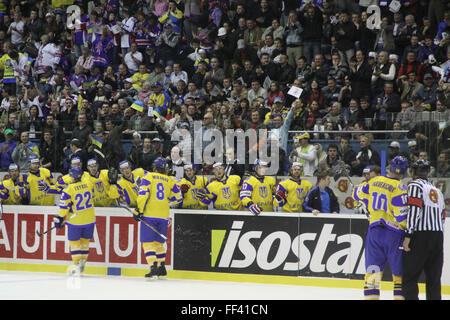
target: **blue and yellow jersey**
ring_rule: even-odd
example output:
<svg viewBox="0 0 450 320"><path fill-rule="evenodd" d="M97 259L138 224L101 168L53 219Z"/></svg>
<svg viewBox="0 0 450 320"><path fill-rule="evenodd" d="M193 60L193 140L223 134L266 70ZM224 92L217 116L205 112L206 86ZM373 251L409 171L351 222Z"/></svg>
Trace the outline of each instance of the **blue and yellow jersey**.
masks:
<svg viewBox="0 0 450 320"><path fill-rule="evenodd" d="M286 194L286 198L280 205L276 200L274 196L273 202L274 207L282 207L282 212L303 212L303 204L308 193L312 186L311 182L303 179L297 180L290 178L279 183L275 191L281 190Z"/></svg>
<svg viewBox="0 0 450 320"><path fill-rule="evenodd" d="M56 192L50 187L55 184L55 180L52 174L48 169L44 168L39 168L39 171L35 174L31 172L23 174L24 187L26 191L28 198L28 203L31 205L54 205L55 201L54 197ZM39 190L39 185L46 184L51 188L46 192Z"/></svg>
<svg viewBox="0 0 450 320"><path fill-rule="evenodd" d="M89 180L82 180L82 181L71 183L62 190L59 206L59 215L69 219L76 214L67 224L75 226L86 226L95 223L94 198L94 187Z"/></svg>
<svg viewBox="0 0 450 320"><path fill-rule="evenodd" d="M16 79L15 74L13 61L8 54L4 54L0 59L0 68L3 72L3 83L16 83Z"/></svg>
<svg viewBox="0 0 450 320"><path fill-rule="evenodd" d="M239 195L241 187L241 178L238 176L232 175L227 177L221 181L216 180L212 181L206 185L206 197L202 201L203 204L208 205L212 202L215 209L220 210L242 210L242 204Z"/></svg>
<svg viewBox="0 0 450 320"><path fill-rule="evenodd" d="M166 219L169 217L170 203L177 205L181 203L182 199L181 192L178 186L173 179L166 175L154 172L149 172L142 179L137 200L138 211L142 213L144 217Z"/></svg>
<svg viewBox="0 0 450 320"><path fill-rule="evenodd" d="M276 181L274 177L265 176L265 177L261 179L254 176L251 176L244 180L240 194L240 198L244 206L247 207L249 202L252 202L259 205L263 211L273 211L273 204L272 204L274 192L275 192Z"/></svg>
<svg viewBox="0 0 450 320"><path fill-rule="evenodd" d="M175 11L169 11L169 10L158 19L159 22L163 25L167 23L171 23L173 27L173 31L178 34L180 34L182 30L181 31L181 26L183 17L183 13L180 9L175 9Z"/></svg>
<svg viewBox="0 0 450 320"><path fill-rule="evenodd" d="M408 208L407 204L408 198L406 185L398 180L393 178L381 176L377 176L369 181L367 189L368 203L368 208L370 215L369 228L381 224L392 230L403 233L406 228L406 220L408 212Z"/></svg>
<svg viewBox="0 0 450 320"><path fill-rule="evenodd" d="M132 171L130 179L128 179L123 176L118 180L117 185L111 187L111 195L113 198L117 198L121 195L126 202L128 206L135 208L137 207L137 199L139 191L139 187L142 179L148 172L142 168L138 168ZM117 194L114 193L117 189Z"/></svg>
<svg viewBox="0 0 450 320"><path fill-rule="evenodd" d="M359 202L363 203L367 209L368 207L369 198L368 193L368 187L369 189L368 181L364 181L353 188L352 193L352 198L357 202L355 205Z"/></svg>
<svg viewBox="0 0 450 320"><path fill-rule="evenodd" d="M23 184L23 178L21 174L18 179L18 183L10 179L5 180L0 183L0 199L2 200L2 204L10 205L14 205L21 204L22 199L26 194L25 189L18 184Z"/></svg>
<svg viewBox="0 0 450 320"><path fill-rule="evenodd" d="M149 99L150 100L154 101L155 105L155 108L160 108L164 110L167 110L170 106L171 99L170 96L165 92L163 91L159 93L154 93L150 94Z"/></svg>
<svg viewBox="0 0 450 320"><path fill-rule="evenodd" d="M189 209L207 209L207 205L202 202L197 197L197 193L199 189L206 189L207 182L207 178L203 177L195 176L192 181L186 178L182 178L178 183L180 186L185 184L189 186L189 190L183 194L182 208Z"/></svg>
<svg viewBox="0 0 450 320"><path fill-rule="evenodd" d="M109 182L108 174L108 170L100 170L95 177L89 174L83 179L88 180L94 187L95 194L94 195L94 205L100 207L107 207L114 206L115 202L115 198L111 189Z"/></svg>
<svg viewBox="0 0 450 320"><path fill-rule="evenodd" d="M50 189L53 190L58 193L61 193L63 189L73 182L73 178L68 174L67 174L63 176L58 180L56 181L55 185L50 186ZM88 178L89 174L88 172L83 172L82 178L81 180Z"/></svg>

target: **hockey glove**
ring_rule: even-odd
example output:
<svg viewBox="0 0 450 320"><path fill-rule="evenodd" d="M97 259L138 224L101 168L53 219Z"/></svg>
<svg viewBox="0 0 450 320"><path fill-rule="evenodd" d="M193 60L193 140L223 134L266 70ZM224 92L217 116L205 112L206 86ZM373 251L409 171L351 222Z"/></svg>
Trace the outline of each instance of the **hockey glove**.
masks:
<svg viewBox="0 0 450 320"><path fill-rule="evenodd" d="M53 218L53 222L56 229L61 229L64 225L64 217L60 216L56 216Z"/></svg>
<svg viewBox="0 0 450 320"><path fill-rule="evenodd" d="M363 203L359 202L358 203L355 209L356 209L356 211L360 214L365 214L367 218L370 218L370 213L366 206Z"/></svg>
<svg viewBox="0 0 450 320"><path fill-rule="evenodd" d="M286 195L283 190L278 190L275 195L275 198L278 203L281 204L285 201L286 197Z"/></svg>
<svg viewBox="0 0 450 320"><path fill-rule="evenodd" d="M182 184L180 187L181 191L183 194L187 192L188 192L188 191L190 188L191 187L187 184Z"/></svg>
<svg viewBox="0 0 450 320"><path fill-rule="evenodd" d="M142 219L142 215L144 214L140 213L137 209L134 209L133 214L133 219L138 222L140 222Z"/></svg>
<svg viewBox="0 0 450 320"><path fill-rule="evenodd" d="M108 172L108 175L109 183L112 185L116 184L118 179L118 173L116 169L114 168L110 168Z"/></svg>
<svg viewBox="0 0 450 320"><path fill-rule="evenodd" d="M197 194L197 196L198 200L202 201L203 200L206 198L206 194L205 190L201 189L198 189Z"/></svg>
<svg viewBox="0 0 450 320"><path fill-rule="evenodd" d="M44 181L39 181L38 184L38 190L43 192L46 193L47 193L50 188L48 184Z"/></svg>
<svg viewBox="0 0 450 320"><path fill-rule="evenodd" d="M250 212L251 212L257 216L262 212L262 210L258 204L256 204L252 203L249 207Z"/></svg>

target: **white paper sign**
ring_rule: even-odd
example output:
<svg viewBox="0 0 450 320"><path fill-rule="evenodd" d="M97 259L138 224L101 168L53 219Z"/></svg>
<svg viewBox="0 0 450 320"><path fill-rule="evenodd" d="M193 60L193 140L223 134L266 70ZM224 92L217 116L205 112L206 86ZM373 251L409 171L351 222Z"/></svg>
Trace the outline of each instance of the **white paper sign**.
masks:
<svg viewBox="0 0 450 320"><path fill-rule="evenodd" d="M111 31L114 33L112 34L117 34L121 32L121 28L120 26L116 24L117 25L112 26Z"/></svg>
<svg viewBox="0 0 450 320"><path fill-rule="evenodd" d="M293 86L289 89L288 94L292 96L293 96L298 99L301 95L303 91L303 89L301 88L295 87L297 86Z"/></svg>

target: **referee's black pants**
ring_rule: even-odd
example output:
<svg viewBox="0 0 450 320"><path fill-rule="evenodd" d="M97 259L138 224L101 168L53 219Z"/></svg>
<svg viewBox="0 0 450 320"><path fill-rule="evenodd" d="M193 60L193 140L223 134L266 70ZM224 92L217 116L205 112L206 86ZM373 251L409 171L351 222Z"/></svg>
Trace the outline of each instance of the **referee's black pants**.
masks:
<svg viewBox="0 0 450 320"><path fill-rule="evenodd" d="M439 231L419 231L412 234L409 247L412 250L408 252L403 251L403 264L402 291L403 295L406 300L418 300L418 280L423 270L425 274L426 294L426 300L441 300L441 277L443 265L443 232Z"/></svg>

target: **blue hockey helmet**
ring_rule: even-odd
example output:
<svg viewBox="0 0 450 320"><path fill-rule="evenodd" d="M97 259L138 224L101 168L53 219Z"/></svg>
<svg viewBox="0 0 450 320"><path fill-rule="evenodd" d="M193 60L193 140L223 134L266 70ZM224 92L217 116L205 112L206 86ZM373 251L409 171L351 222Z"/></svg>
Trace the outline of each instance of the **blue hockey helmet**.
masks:
<svg viewBox="0 0 450 320"><path fill-rule="evenodd" d="M405 174L408 168L408 161L405 157L401 156L397 156L391 160L390 163L390 170L392 173L399 174Z"/></svg>
<svg viewBox="0 0 450 320"><path fill-rule="evenodd" d="M69 171L69 176L73 178L75 180L79 180L83 174L83 172L81 168L77 166L73 166Z"/></svg>
<svg viewBox="0 0 450 320"><path fill-rule="evenodd" d="M163 157L159 157L154 160L153 164L156 168L165 169L167 168L167 163L166 159L162 158Z"/></svg>

